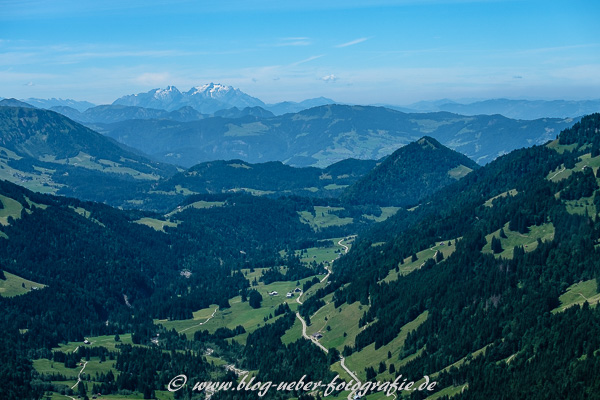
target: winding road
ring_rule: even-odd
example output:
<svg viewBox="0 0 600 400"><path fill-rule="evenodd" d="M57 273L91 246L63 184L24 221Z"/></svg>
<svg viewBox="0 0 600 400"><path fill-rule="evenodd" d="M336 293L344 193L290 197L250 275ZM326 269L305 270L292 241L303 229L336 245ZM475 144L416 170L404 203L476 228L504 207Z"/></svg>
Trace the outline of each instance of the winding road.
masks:
<svg viewBox="0 0 600 400"><path fill-rule="evenodd" d="M297 318L301 321L302 327L302 335L305 339L309 340L327 354L328 354L328 349L323 346L317 339L307 334L307 325L305 321L302 317L298 311L296 314ZM354 372L349 369L345 364L345 358L340 355L340 364L341 366L355 382L361 383L361 382ZM341 242L345 239L343 238L336 243L340 246L344 248L344 254L348 253L350 247ZM329 278L331 271L329 268L325 267L329 273L320 281L323 282ZM302 292L296 299L296 303L302 304L300 298L304 292ZM352 392L348 395L347 400L352 400L354 392ZM335 260L335 259L331 261L332 264Z"/></svg>
<svg viewBox="0 0 600 400"><path fill-rule="evenodd" d="M78 375L78 379L76 383L70 388L73 389L81 382L81 375L83 372L88 362L89 361L86 361L83 366Z"/></svg>

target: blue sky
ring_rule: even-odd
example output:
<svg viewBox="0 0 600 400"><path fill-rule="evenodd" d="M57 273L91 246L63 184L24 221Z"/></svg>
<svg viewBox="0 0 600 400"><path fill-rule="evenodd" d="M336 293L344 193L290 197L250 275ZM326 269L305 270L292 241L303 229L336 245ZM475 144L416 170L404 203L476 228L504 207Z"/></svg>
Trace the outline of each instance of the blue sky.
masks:
<svg viewBox="0 0 600 400"><path fill-rule="evenodd" d="M210 82L232 85L268 103L325 96L340 102L367 104L407 104L421 100L506 98L523 99L600 99L600 2L596 0L496 1L439 0L403 1L381 0L364 1L178 0L113 1L60 0L52 1L0 0L0 97L72 98L106 104L123 95L174 85L183 90Z"/></svg>

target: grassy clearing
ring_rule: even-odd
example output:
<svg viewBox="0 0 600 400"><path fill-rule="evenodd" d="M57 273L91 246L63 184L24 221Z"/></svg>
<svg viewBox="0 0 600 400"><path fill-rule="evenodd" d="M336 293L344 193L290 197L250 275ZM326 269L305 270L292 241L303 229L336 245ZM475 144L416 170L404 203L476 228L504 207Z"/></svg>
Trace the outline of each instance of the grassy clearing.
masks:
<svg viewBox="0 0 600 400"><path fill-rule="evenodd" d="M91 212L81 207L77 207L69 206L73 211L95 223L103 227L105 227L105 225L96 219L91 217Z"/></svg>
<svg viewBox="0 0 600 400"><path fill-rule="evenodd" d="M186 320L155 320L154 322L162 325L168 330L174 329L179 333L183 332L188 333L191 329L193 334L196 330L200 330L205 322L212 317L213 313L216 315L215 310L219 308L215 303L207 308L199 310L193 313L193 318ZM198 327L200 329L194 329L194 327Z"/></svg>
<svg viewBox="0 0 600 400"><path fill-rule="evenodd" d="M518 194L518 191L516 189L512 189L510 190L502 193L498 195L491 198L484 203L484 206L488 207L492 207L493 205L493 201L498 198L509 196L513 197Z"/></svg>
<svg viewBox="0 0 600 400"><path fill-rule="evenodd" d="M226 361L220 358L208 355L204 355L204 358L206 358L207 362L211 363L216 366L224 366L228 364Z"/></svg>
<svg viewBox="0 0 600 400"><path fill-rule="evenodd" d="M568 200L564 201L565 206L567 211L571 214L585 215L592 216L596 215L597 212L596 207L593 202L593 197L588 197L586 198L582 198L578 200Z"/></svg>
<svg viewBox="0 0 600 400"><path fill-rule="evenodd" d="M458 368L464 364L469 362L468 360L467 362L467 357L464 357L452 364L444 368L440 371L438 371L430 375L431 377L435 377L442 371L448 371L453 367ZM486 349L492 344L488 344L482 348L475 351L475 352L471 353L471 358L475 358L485 353Z"/></svg>
<svg viewBox="0 0 600 400"><path fill-rule="evenodd" d="M77 156L64 159L56 159L55 156L47 155L41 158L39 160L57 164L70 165L82 168L118 174L124 174L129 175L135 179L144 180L160 180L160 175L143 173L129 167L124 167L118 163L106 160L96 160L95 157L83 152L79 152Z"/></svg>
<svg viewBox="0 0 600 400"><path fill-rule="evenodd" d="M186 206L186 208L191 207L198 209L203 209L215 207L221 207L225 205L225 202L217 201L205 201L201 200L203 201L199 201L189 204L191 205Z"/></svg>
<svg viewBox="0 0 600 400"><path fill-rule="evenodd" d="M251 188L247 188L241 187L243 188L237 188L226 190L226 192L234 192L232 193L243 192L248 193L254 196L262 196L266 195L273 194L276 192L274 191L268 191Z"/></svg>
<svg viewBox="0 0 600 400"><path fill-rule="evenodd" d="M441 371L449 371L453 367L458 368L464 364L470 362L467 358L475 358L485 353L486 349L492 344L488 344L482 348L477 350L474 352L450 365L449 365L441 370L433 373L427 374L430 378L430 382L434 382ZM427 399L436 399L446 395L450 397L456 394L461 392L466 385L462 385L458 386L450 386L443 389L431 396L427 397ZM417 387L426 380L422 378L415 382L415 384Z"/></svg>
<svg viewBox="0 0 600 400"><path fill-rule="evenodd" d="M400 364L398 359L408 333L418 328L421 324L425 322L428 316L428 311L425 311L412 321L403 326L398 336L388 344L376 350L374 342L360 351L354 353L346 358L346 365L363 381L366 377L365 368L372 366L377 370L380 362L384 361L388 367L392 362L397 366ZM377 380L393 380L396 376L387 371L377 376ZM388 352L391 352L391 358L388 360Z"/></svg>
<svg viewBox="0 0 600 400"><path fill-rule="evenodd" d="M81 364L86 362L83 360L77 364L76 368L66 368L63 363L53 361L46 359L33 360L33 365L37 372L44 374L53 374L58 373L63 375L67 378L66 380L76 380L82 367ZM115 367L116 361L107 359L105 362L100 361L100 357L91 357L87 363L83 372L85 374L94 379L97 374L105 374L112 370L115 377L119 374Z"/></svg>
<svg viewBox="0 0 600 400"><path fill-rule="evenodd" d="M462 389L467 385L461 385L457 386L450 386L443 389L430 396L427 397L426 400L434 400L439 398L445 396L451 397L460 393L464 390Z"/></svg>
<svg viewBox="0 0 600 400"><path fill-rule="evenodd" d="M600 301L600 294L597 289L597 283L596 279L591 279L593 280L584 281L571 285L564 294L559 297L559 300L561 305L551 312L556 313L561 312L574 305L581 305L586 301L591 305L597 305Z"/></svg>
<svg viewBox="0 0 600 400"><path fill-rule="evenodd" d="M315 193L319 191L320 190L316 187L304 187L303 190L310 191L308 192ZM283 191L286 192L290 192L288 191Z"/></svg>
<svg viewBox="0 0 600 400"><path fill-rule="evenodd" d="M349 252L354 242L355 238L354 235L343 238L337 238L331 239L337 248L339 250L334 250L329 253L323 250L322 254L317 253L317 258L311 260L318 260L322 257L324 265L330 269L332 268L332 261L327 261L329 256L334 255L336 258L340 256L345 253L346 246ZM319 277L320 282L314 285L301 295L301 300L303 301L307 299L319 289L323 287L328 283L320 280L324 279L325 275L317 275L318 279ZM316 252L323 249L313 248Z"/></svg>
<svg viewBox="0 0 600 400"><path fill-rule="evenodd" d="M462 178L472 171L473 170L463 165L460 165L448 171L448 175L452 178L458 180Z"/></svg>
<svg viewBox="0 0 600 400"><path fill-rule="evenodd" d="M555 229L552 223L548 223L538 226L530 226L528 234L521 234L518 232L509 231L507 222L503 228L507 238L501 238L499 235L500 229L486 236L487 243L482 250L483 253L492 253L491 246L492 237L500 238L502 245L503 251L494 256L512 259L515 246L523 246L525 252L530 252L536 249L538 245L538 238L542 241L551 241L554 237Z"/></svg>
<svg viewBox="0 0 600 400"><path fill-rule="evenodd" d="M146 217L145 217L133 222L135 223L145 225L158 231L164 231L165 226L170 227L177 227L180 222L179 221L175 222L167 221Z"/></svg>
<svg viewBox="0 0 600 400"><path fill-rule="evenodd" d="M294 290L298 286L295 281L287 281L283 282L275 282L265 286L261 281L254 288L264 297L260 308L254 309L246 302L241 303L241 296L237 296L229 300L230 308L222 310L218 309L215 313L216 305L194 312L194 319L173 321L163 320L155 320L155 323L161 324L167 329L185 333L190 339L196 331L207 330L212 333L222 326L232 329L239 325L245 327L246 333L235 337L236 342L244 343L247 335L267 323L272 323L276 318L272 318L265 322L264 318L273 314L276 307L283 303L287 303L292 311L296 310L299 304L296 302L297 292L290 298L285 297L287 293ZM252 281L254 277L258 278L262 270L258 269L251 273L247 272ZM279 292L275 297L267 294L274 291ZM300 287L306 281L313 277L300 280ZM213 317L206 321L213 313Z"/></svg>
<svg viewBox="0 0 600 400"><path fill-rule="evenodd" d="M53 351L59 351L67 353L76 351L77 348L81 346L92 347L103 347L111 351L118 351L117 346L120 344L128 344L133 345L131 338L131 334L121 334L119 343L114 341L114 335L107 335L91 337L87 337L87 340L91 343L86 345L82 342L70 342L66 344L60 344L58 348L53 348Z"/></svg>
<svg viewBox="0 0 600 400"><path fill-rule="evenodd" d="M78 375L81 369L78 363L76 368L68 368L64 366L64 363L56 362L46 359L39 359L37 360L33 360L33 366L36 371L41 374L60 374L65 376L67 380L77 380Z"/></svg>
<svg viewBox="0 0 600 400"><path fill-rule="evenodd" d="M293 326L289 329L286 332L281 338L281 341L286 345L294 342L301 338L302 338L302 325L299 319L297 317L296 319Z"/></svg>
<svg viewBox="0 0 600 400"><path fill-rule="evenodd" d="M180 212L189 208L201 209L205 209L215 207L220 207L224 206L225 202L215 201L214 202L201 200L190 204L183 207L179 206L174 210L165 215L166 218L168 218L179 212Z"/></svg>
<svg viewBox="0 0 600 400"><path fill-rule="evenodd" d="M5 271L4 273L7 280L0 280L0 296L5 297L12 297L24 294L29 292L33 290L38 290L47 286L45 285L27 280L16 275L9 273Z"/></svg>
<svg viewBox="0 0 600 400"><path fill-rule="evenodd" d="M408 257L402 261L404 262L398 266L398 272L394 269L391 270L383 281L386 282L390 282L398 279L399 276L406 275L421 267L426 261L434 257L439 250L444 257L444 259L451 255L456 250L456 240L440 241L430 248L417 253L417 260L412 262L412 257Z"/></svg>
<svg viewBox="0 0 600 400"><path fill-rule="evenodd" d="M575 170L580 170L586 167L589 167L593 169L595 175L600 167L600 156L597 156L593 158L591 157L591 153L587 153L579 157L580 162L576 163Z"/></svg>
<svg viewBox="0 0 600 400"><path fill-rule="evenodd" d="M568 178L572 174L581 170L587 167L592 168L595 175L600 167L600 156L592 158L590 152L579 157L579 161L575 165L575 167L571 169L567 169L562 165L556 169L552 171L547 175L546 179L550 180L554 182L562 180Z"/></svg>
<svg viewBox="0 0 600 400"><path fill-rule="evenodd" d="M363 217L373 220L376 222L381 222L386 220L390 217L396 214L396 212L401 208L399 207L381 207L381 215L377 217L374 215L368 215L364 214Z"/></svg>
<svg viewBox="0 0 600 400"><path fill-rule="evenodd" d="M329 265L344 252L344 248L338 244L341 239L344 244L343 238L333 238L322 241L323 242L328 242L329 245L325 247L314 247L296 251L296 255L301 257L301 262L308 264L312 262L320 263L324 263L325 265Z"/></svg>
<svg viewBox="0 0 600 400"><path fill-rule="evenodd" d="M579 144L575 143L570 145L560 145L558 139L557 139L553 141L549 143L548 143L547 147L552 149L556 151L560 154L562 154L566 151L570 152L576 149L578 145Z"/></svg>
<svg viewBox="0 0 600 400"><path fill-rule="evenodd" d="M336 309L333 302L329 302L311 317L311 325L306 329L309 336L319 331L324 337L318 341L327 348L335 347L342 352L344 345L353 346L357 335L362 329L358 327L358 323L363 314L369 309L369 306L362 305L358 302L349 305L345 305ZM325 299L330 301L329 295Z"/></svg>
<svg viewBox="0 0 600 400"><path fill-rule="evenodd" d="M332 184L334 183L324 186L325 191L326 190L334 190L343 189L349 186L350 185L346 185Z"/></svg>
<svg viewBox="0 0 600 400"><path fill-rule="evenodd" d="M43 209L47 209L48 205L34 202L29 199L29 198L25 196L25 199L29 206L31 207L35 207Z"/></svg>
<svg viewBox="0 0 600 400"><path fill-rule="evenodd" d="M331 213L332 212L341 210L344 208L336 207L314 206L314 212L304 211L299 212L301 222L308 224L316 231L322 228L333 226L341 226L353 223L353 218L348 217L344 218L341 218Z"/></svg>
<svg viewBox="0 0 600 400"><path fill-rule="evenodd" d="M56 194L59 188L65 185L55 183L52 179L52 175L55 171L50 169L42 168L34 166L34 171L29 170L25 171L13 168L8 163L11 158L3 156L1 147L0 149L0 179L12 182L36 192Z"/></svg>
<svg viewBox="0 0 600 400"><path fill-rule="evenodd" d="M0 225L8 226L8 218L11 217L15 219L19 219L21 217L21 213L24 207L17 201L13 199L6 196L0 195L0 200L4 206L0 211Z"/></svg>
<svg viewBox="0 0 600 400"><path fill-rule="evenodd" d="M338 379L345 380L343 381L348 382L352 379L350 375L342 368L340 360L330 366L330 370L334 372L340 376L340 378ZM342 397L345 398L346 396Z"/></svg>
<svg viewBox="0 0 600 400"><path fill-rule="evenodd" d="M76 368L66 368L63 363L56 362L45 359L33 360L33 367L41 374L59 374L64 375L67 379L63 381L52 381L53 384L64 386L70 388L76 384L79 373L85 360L78 363ZM101 346L106 348L110 351L118 351L116 346L121 343L132 344L131 338L131 334L121 334L119 343L114 341L114 336L100 336L87 338L91 343L88 345L81 343L70 343L61 345L53 351L71 352L75 351L79 346ZM111 369L113 373L117 378L120 372L115 369L116 361L108 359L102 363L99 357L91 357L85 366L82 376L90 375L92 381L88 382L88 387L90 390L97 374L107 374ZM143 399L143 394L135 392L130 395L104 395L100 398L107 399L117 400L134 399ZM173 394L167 391L156 391L156 399L165 400L173 400ZM51 393L49 398L64 400L66 397L57 393ZM221 359L208 360L214 362L216 366L225 363Z"/></svg>
<svg viewBox="0 0 600 400"><path fill-rule="evenodd" d="M562 164L561 166L554 170L549 173L546 177L546 179L555 182L568 178L573 172L573 170L571 169L566 169Z"/></svg>

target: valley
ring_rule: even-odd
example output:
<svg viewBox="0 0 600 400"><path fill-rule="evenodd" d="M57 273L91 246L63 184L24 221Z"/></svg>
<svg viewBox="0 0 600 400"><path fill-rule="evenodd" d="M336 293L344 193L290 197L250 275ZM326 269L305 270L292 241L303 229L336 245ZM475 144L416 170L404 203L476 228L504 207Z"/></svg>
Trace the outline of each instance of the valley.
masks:
<svg viewBox="0 0 600 400"><path fill-rule="evenodd" d="M400 375L421 385L426 376L437 384L432 392L395 394L396 398L498 398L494 382L511 377L511 395L517 398L522 386L554 384L545 375L550 368L563 376L566 384L595 394L595 379L581 371L594 371L600 363L599 259L599 114L588 116L544 145L515 150L482 166L426 135L377 160L346 160L324 167L292 167L280 162L253 163L240 159L207 162L184 169L150 161L71 121L66 123L83 137L87 148L72 137L70 146L56 145L64 118L50 112L7 108L3 111L27 121L26 128L7 128L3 141L4 166L42 172L54 181L58 170L78 175L83 183L64 180L60 189L36 192L4 180L0 182L0 303L5 311L0 325L3 359L10 360L2 390L10 399L24 389L30 398L57 398L172 399L205 398L189 386L174 392L166 390L169 381L183 372L192 381L239 382L244 375L260 381L330 381L337 375L346 380L391 382ZM106 191L106 204L89 200L92 186ZM295 391L284 398L306 400L324 393ZM47 117L46 136L27 125ZM237 399L236 392L211 392L211 399ZM355 393L346 390L329 396L352 399ZM384 399L383 392L364 395L367 400ZM105 176L101 181L89 180L88 171ZM273 391L264 398L280 399L285 394Z"/></svg>

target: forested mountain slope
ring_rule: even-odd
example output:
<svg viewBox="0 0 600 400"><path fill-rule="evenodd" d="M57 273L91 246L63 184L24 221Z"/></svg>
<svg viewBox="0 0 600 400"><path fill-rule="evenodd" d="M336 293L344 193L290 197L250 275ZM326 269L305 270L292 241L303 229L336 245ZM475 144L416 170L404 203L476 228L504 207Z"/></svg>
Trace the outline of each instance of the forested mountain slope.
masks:
<svg viewBox="0 0 600 400"><path fill-rule="evenodd" d="M491 399L527 397L536 399L599 398L597 375L600 371L600 310L596 305L600 279L599 226L600 194L598 183L600 114L593 114L559 135L559 139L547 145L516 151L504 156L426 199L413 212L399 213L364 235L351 251L334 266L333 283L324 288L301 307L309 309L318 297L332 293L335 307L346 307L357 301L368 309L358 323L362 328L346 353L361 355L368 348L380 348L395 339L404 325L426 312L426 320L407 336L396 362L396 372L412 378L434 374L444 392L455 394L455 398ZM452 253L418 260L416 254L431 247L452 246ZM574 285L580 282L593 285L591 294L578 296Z"/></svg>
<svg viewBox="0 0 600 400"><path fill-rule="evenodd" d="M132 200L144 201L140 193L147 192L153 183L176 172L176 167L152 161L124 147L111 139L97 133L55 112L39 109L16 107L0 107L0 178L5 179L37 191L73 196L84 199L123 205Z"/></svg>
<svg viewBox="0 0 600 400"><path fill-rule="evenodd" d="M355 204L376 204L382 206L407 206L414 205L423 198L437 191L443 187L463 177L473 170L479 168L476 163L460 153L450 150L431 137L424 137L399 149L386 158L383 162L354 184L346 189L342 196L342 200Z"/></svg>

